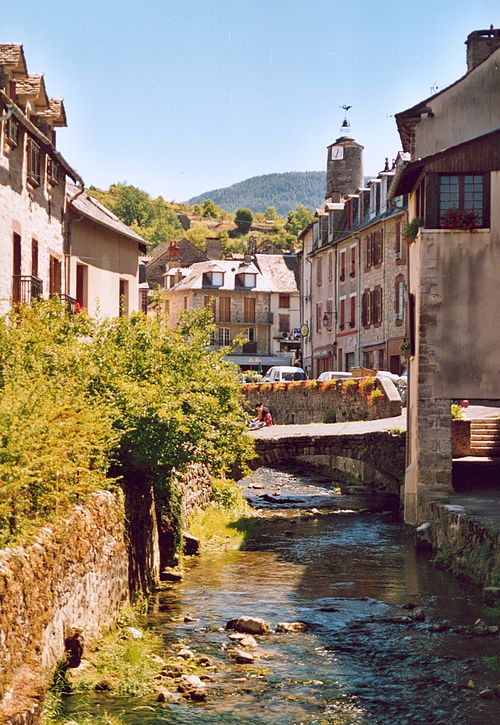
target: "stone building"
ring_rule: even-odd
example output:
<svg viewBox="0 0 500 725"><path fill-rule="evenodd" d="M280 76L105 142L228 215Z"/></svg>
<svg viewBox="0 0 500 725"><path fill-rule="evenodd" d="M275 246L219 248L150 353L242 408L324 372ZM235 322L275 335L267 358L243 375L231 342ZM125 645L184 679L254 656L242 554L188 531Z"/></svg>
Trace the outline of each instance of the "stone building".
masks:
<svg viewBox="0 0 500 725"><path fill-rule="evenodd" d="M213 310L217 330L212 339L213 347L229 346L235 338L242 337L244 341L234 349L228 358L237 363L244 369L265 369L273 365L294 363L300 348L300 303L297 259L295 255L261 255L257 254L228 259L210 260L195 263L188 267L172 266L165 275L165 283L161 308L170 327L176 327L182 312L202 308L209 308Z"/></svg>
<svg viewBox="0 0 500 725"><path fill-rule="evenodd" d="M56 145L56 130L67 125L63 101L47 97L43 76L28 73L22 45L4 43L0 48L0 101L1 109L0 150L0 315L6 312L14 305L26 303L43 296L60 296L73 311L77 303L93 312L113 316L140 308L139 275L139 255L145 248L145 242L106 208L84 193L84 181L58 151Z"/></svg>
<svg viewBox="0 0 500 725"><path fill-rule="evenodd" d="M387 192L395 172L395 161L390 168L387 159L384 170L364 187L362 171L362 146L343 136L328 148L327 163L327 192L335 198L328 197L323 208L316 210L316 221L307 236L302 238L304 247L300 256L303 280L310 286L302 291L308 302L302 306L302 322L308 326L308 336L302 340L304 361L308 358L309 372L314 377L326 370L349 370L359 365L401 373L405 359L402 349L405 338L406 255L403 231L406 223L406 201L403 197L389 203Z"/></svg>
<svg viewBox="0 0 500 725"><path fill-rule="evenodd" d="M467 73L450 86L395 116L404 150L411 153L411 161L399 166L389 195L409 194L409 215L414 233L409 249L409 277L410 357L408 391L408 462L405 481L405 517L408 522L419 522L424 498L452 488L452 466L450 424L450 399L498 399L500 370L500 299L498 281L500 260L500 29L471 32L467 40Z"/></svg>
<svg viewBox="0 0 500 725"><path fill-rule="evenodd" d="M43 295L56 294L67 295L65 267L67 257L64 238L65 182L67 175L83 189L83 181L56 148L56 130L67 125L63 101L47 97L43 76L29 74L22 46L15 44L2 44L0 48L0 99L2 119L0 134L0 314L8 311L13 304L26 303Z"/></svg>

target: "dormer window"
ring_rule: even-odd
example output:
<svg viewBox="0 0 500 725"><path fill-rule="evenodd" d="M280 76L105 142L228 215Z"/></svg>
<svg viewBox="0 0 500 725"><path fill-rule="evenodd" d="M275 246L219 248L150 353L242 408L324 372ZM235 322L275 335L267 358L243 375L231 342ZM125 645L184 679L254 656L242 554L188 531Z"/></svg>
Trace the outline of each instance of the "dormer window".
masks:
<svg viewBox="0 0 500 725"><path fill-rule="evenodd" d="M219 287L223 286L224 282L224 273L219 271L213 271L204 273L203 278L203 286Z"/></svg>
<svg viewBox="0 0 500 725"><path fill-rule="evenodd" d="M244 273L239 275L240 281L242 286L246 288L254 288L256 284L256 274L252 273Z"/></svg>

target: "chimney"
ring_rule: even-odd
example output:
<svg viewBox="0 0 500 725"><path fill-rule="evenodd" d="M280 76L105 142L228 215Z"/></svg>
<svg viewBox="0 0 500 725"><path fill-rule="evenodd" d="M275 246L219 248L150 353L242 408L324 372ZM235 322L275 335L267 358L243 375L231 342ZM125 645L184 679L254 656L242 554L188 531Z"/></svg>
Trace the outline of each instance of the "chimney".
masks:
<svg viewBox="0 0 500 725"><path fill-rule="evenodd" d="M171 268L180 266L180 251L177 240L171 240L167 253L168 259L166 267L167 272Z"/></svg>
<svg viewBox="0 0 500 725"><path fill-rule="evenodd" d="M488 30L480 30L471 32L468 36L466 41L467 55L467 72L470 72L500 46L500 29L494 29L492 24Z"/></svg>
<svg viewBox="0 0 500 725"><path fill-rule="evenodd" d="M327 165L327 178L326 199L331 199L332 202L338 202L346 195L354 193L358 189L363 187L363 170L362 157L363 147L350 137L344 136L337 139L334 144L328 146Z"/></svg>
<svg viewBox="0 0 500 725"><path fill-rule="evenodd" d="M221 242L220 238L216 237L210 237L206 239L206 255L209 260L222 258L222 249Z"/></svg>

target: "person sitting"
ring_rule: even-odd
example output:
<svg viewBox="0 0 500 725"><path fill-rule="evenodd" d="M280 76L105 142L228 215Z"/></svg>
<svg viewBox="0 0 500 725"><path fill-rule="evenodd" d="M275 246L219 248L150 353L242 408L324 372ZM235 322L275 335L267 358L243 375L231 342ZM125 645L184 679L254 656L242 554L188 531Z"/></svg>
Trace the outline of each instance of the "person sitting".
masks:
<svg viewBox="0 0 500 725"><path fill-rule="evenodd" d="M257 403L255 406L257 421L261 423L262 426L269 426L273 425L272 414L271 416L270 410L261 403Z"/></svg>

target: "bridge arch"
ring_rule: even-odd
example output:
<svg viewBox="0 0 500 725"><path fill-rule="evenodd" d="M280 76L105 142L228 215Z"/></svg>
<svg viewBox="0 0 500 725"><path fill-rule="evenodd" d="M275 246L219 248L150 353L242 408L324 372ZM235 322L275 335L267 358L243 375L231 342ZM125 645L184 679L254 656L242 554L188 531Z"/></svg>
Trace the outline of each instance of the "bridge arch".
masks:
<svg viewBox="0 0 500 725"><path fill-rule="evenodd" d="M306 463L333 474L338 473L342 477L353 476L369 487L399 495L404 480L405 462L405 434L388 431L374 431L362 433L311 436L291 435L256 438L256 449L257 457L250 462L251 469L255 469L262 466L273 466L295 463Z"/></svg>

